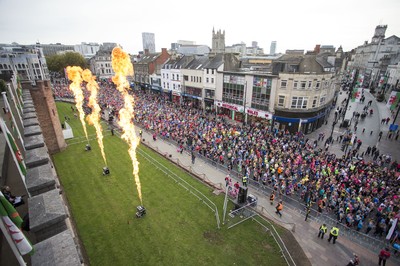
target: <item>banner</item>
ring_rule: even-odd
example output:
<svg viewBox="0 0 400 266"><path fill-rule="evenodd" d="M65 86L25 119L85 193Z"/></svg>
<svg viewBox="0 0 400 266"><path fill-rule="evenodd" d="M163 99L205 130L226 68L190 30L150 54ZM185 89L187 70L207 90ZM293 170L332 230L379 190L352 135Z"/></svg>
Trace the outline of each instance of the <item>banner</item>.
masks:
<svg viewBox="0 0 400 266"><path fill-rule="evenodd" d="M20 218L18 213L12 205L4 196L0 191L0 214L1 218L10 237L13 242L8 244L13 245L18 249L20 255L25 255L29 253L33 254L34 249L33 248L29 241L20 229L22 224L22 219Z"/></svg>
<svg viewBox="0 0 400 266"><path fill-rule="evenodd" d="M391 110L391 111L395 109L398 104L400 100L400 92L394 91L392 91L389 98L386 106Z"/></svg>
<svg viewBox="0 0 400 266"><path fill-rule="evenodd" d="M354 102L359 102L361 98L361 92L362 88L354 88L352 92L351 101Z"/></svg>

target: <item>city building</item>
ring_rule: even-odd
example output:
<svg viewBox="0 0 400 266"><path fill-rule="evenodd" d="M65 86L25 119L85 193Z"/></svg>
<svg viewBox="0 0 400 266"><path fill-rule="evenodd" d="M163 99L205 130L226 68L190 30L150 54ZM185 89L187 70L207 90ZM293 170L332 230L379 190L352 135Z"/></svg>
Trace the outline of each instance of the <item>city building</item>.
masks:
<svg viewBox="0 0 400 266"><path fill-rule="evenodd" d="M385 74L389 65L395 65L399 62L400 44L400 38L394 35L387 38L384 37L387 29L387 25L377 25L375 31L370 43L367 41L362 45L358 46L355 50L352 60L349 64L349 70L358 69L360 74L364 76L364 86L377 87L380 80Z"/></svg>
<svg viewBox="0 0 400 266"><path fill-rule="evenodd" d="M208 46L204 45L179 45L176 50L177 53L180 54L189 56L192 55L207 55L209 54L211 50Z"/></svg>
<svg viewBox="0 0 400 266"><path fill-rule="evenodd" d="M11 45L11 46L6 45L1 47L0 52L0 75L6 79L10 79L16 72L21 79L32 81L31 82L34 86L37 80L49 80L49 72L47 66L46 60L44 56L42 48L34 45L26 46Z"/></svg>
<svg viewBox="0 0 400 266"><path fill-rule="evenodd" d="M272 55L275 55L276 53L277 42L275 41L271 41L270 49L270 53L268 54Z"/></svg>
<svg viewBox="0 0 400 266"><path fill-rule="evenodd" d="M44 56L49 56L58 54L63 52L72 51L72 52L76 50L75 49L74 45L65 45L60 43L52 44L46 44L36 43L36 46L40 48L42 48Z"/></svg>
<svg viewBox="0 0 400 266"><path fill-rule="evenodd" d="M151 53L146 49L144 54L138 62L133 62L134 70L134 80L137 86L143 89L153 89L159 92L162 92L161 81L161 70L165 62L170 58L170 54L168 53L166 48L162 48L161 53Z"/></svg>
<svg viewBox="0 0 400 266"><path fill-rule="evenodd" d="M80 44L74 45L74 50L82 55L85 59L89 59L96 55L100 48L100 44L96 43L87 43L83 42Z"/></svg>
<svg viewBox="0 0 400 266"><path fill-rule="evenodd" d="M179 104L182 100L182 96L183 92L182 87L183 80L183 76L181 72L181 69L186 67L188 63L194 59L194 56L189 56L172 54L170 58L166 61L161 70L161 84L164 93L168 93L170 96L170 100Z"/></svg>
<svg viewBox="0 0 400 266"><path fill-rule="evenodd" d="M257 46L255 46L247 47L245 43L243 42L239 43L241 44L234 44L231 46L226 46L225 49L225 53L236 53L242 56L252 56L263 55L264 53L263 49ZM255 43L257 42L253 42L253 44Z"/></svg>
<svg viewBox="0 0 400 266"><path fill-rule="evenodd" d="M148 50L150 54L151 53L155 53L156 52L155 41L155 34L153 33L143 32L142 35L143 51Z"/></svg>
<svg viewBox="0 0 400 266"><path fill-rule="evenodd" d="M118 45L115 43L103 43L100 47L99 49L93 57L89 60L90 64L90 69L92 73L96 76L98 80L104 80L111 79L115 74L112 67L112 59L111 57L112 49Z"/></svg>
<svg viewBox="0 0 400 266"><path fill-rule="evenodd" d="M252 123L256 122L265 123L269 123L273 116L273 106L272 102L274 98L274 92L273 88L276 87L277 77L271 74L258 73L252 72L243 72L239 69L231 71L221 71L221 78L217 79L216 106L218 115L224 115L234 120L246 123Z"/></svg>
<svg viewBox="0 0 400 266"><path fill-rule="evenodd" d="M329 63L324 56L320 56L313 54L286 54L273 62L273 74L278 76L275 96L274 101L274 126L278 128L288 130L292 132L302 131L304 133L309 133L323 125L327 118L334 99L337 88L334 78L336 68L333 64Z"/></svg>

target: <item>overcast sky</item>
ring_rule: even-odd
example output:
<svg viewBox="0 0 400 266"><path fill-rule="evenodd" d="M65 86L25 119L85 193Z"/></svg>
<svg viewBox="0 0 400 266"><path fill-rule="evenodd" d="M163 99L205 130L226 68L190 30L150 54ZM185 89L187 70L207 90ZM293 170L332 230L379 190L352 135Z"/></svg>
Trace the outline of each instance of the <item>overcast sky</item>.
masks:
<svg viewBox="0 0 400 266"><path fill-rule="evenodd" d="M121 44L126 51L133 54L143 50L141 32L151 32L155 34L156 50L159 51L163 48L170 48L170 44L179 40L188 40L211 47L213 26L216 30L225 30L225 42L226 46L244 42L249 47L254 40L268 54L271 41L277 41L277 52L283 52L287 49L297 49L312 50L316 44L341 46L346 52L360 45L366 40L370 41L376 26L382 24L388 25L386 36L396 35L400 37L400 0L338 0L334 1L316 0L263 0L233 1L211 0L184 1L152 0L143 1L125 0L0 0L0 43L10 43L31 44L38 42L45 44L51 43L76 44L83 42L115 42Z"/></svg>

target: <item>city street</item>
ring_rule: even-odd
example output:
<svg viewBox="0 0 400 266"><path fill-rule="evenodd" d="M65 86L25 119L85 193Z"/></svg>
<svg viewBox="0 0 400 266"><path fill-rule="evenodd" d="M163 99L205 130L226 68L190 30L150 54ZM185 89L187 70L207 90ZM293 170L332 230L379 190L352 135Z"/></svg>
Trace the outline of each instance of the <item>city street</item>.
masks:
<svg viewBox="0 0 400 266"><path fill-rule="evenodd" d="M338 142L338 137L344 134L348 129L355 133L358 139L362 141L359 153L359 157L369 146L373 147L375 144L381 155L382 154L391 156L393 160L400 161L399 139L395 141L395 134L393 134L392 138L388 139L389 126L393 122L393 118L389 109L386 105L386 102L377 102L374 96L370 93L368 89L364 90L365 99L364 103L350 101L347 110L345 119L349 119L351 123L347 129L339 126L344 119L340 118L336 124L333 131L333 143L330 144L329 151L336 154L338 156L343 156L344 152L341 150L342 144ZM335 116L335 109L342 106L341 103L343 102L345 107L345 102L348 96L348 92L344 91L341 91L338 96L337 104L330 114L328 120L327 124L307 136L309 138L313 140L318 140L320 132L326 135L325 136L324 141L319 141L318 144L320 148L325 149L325 142L332 132L332 126ZM355 129L356 120L353 116L354 112L362 113L364 106L368 105L369 100L373 102L369 108L374 110L372 115L368 115L363 119L359 118L356 130ZM387 118L390 117L390 120L388 124L381 124L381 120ZM363 159L368 161L373 159L372 156L363 155ZM382 137L379 142L379 134L382 130Z"/></svg>

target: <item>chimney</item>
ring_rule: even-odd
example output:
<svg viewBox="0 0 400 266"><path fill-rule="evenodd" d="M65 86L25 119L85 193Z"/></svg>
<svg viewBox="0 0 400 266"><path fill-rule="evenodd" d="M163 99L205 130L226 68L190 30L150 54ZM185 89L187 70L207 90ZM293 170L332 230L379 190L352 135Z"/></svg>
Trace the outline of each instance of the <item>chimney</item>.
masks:
<svg viewBox="0 0 400 266"><path fill-rule="evenodd" d="M162 48L162 54L167 54L167 48Z"/></svg>
<svg viewBox="0 0 400 266"><path fill-rule="evenodd" d="M317 44L314 49L314 52L317 54L321 53L320 52L320 44Z"/></svg>
<svg viewBox="0 0 400 266"><path fill-rule="evenodd" d="M144 51L145 55L149 55L149 49L144 49Z"/></svg>

